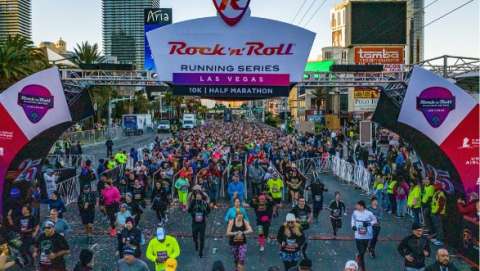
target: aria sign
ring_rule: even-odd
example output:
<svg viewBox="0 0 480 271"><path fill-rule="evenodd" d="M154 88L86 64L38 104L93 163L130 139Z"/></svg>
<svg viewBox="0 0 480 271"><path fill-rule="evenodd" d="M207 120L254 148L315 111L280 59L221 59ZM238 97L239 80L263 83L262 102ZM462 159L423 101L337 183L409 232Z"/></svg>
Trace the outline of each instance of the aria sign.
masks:
<svg viewBox="0 0 480 271"><path fill-rule="evenodd" d="M247 11L251 0L213 0L213 2L217 11L225 22L227 24L230 26L234 26L240 21ZM244 2L243 4L239 2Z"/></svg>
<svg viewBox="0 0 480 271"><path fill-rule="evenodd" d="M293 84L302 80L306 63L315 37L314 33L303 28L282 22L261 18L251 17L248 11L250 0L213 0L214 4L218 12L218 16L189 20L169 25L150 31L146 35L151 48L158 75L158 80L173 84L174 95L188 95L222 99L248 99L265 98L279 96L288 96L290 88Z"/></svg>

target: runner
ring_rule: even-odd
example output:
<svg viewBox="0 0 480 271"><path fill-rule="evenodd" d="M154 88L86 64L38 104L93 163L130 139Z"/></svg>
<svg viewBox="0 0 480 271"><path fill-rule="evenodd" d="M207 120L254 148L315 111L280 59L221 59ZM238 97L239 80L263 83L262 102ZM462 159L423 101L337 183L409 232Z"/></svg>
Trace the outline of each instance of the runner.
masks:
<svg viewBox="0 0 480 271"><path fill-rule="evenodd" d="M272 198L275 204L273 214L274 217L278 216L278 212L279 208L281 208L282 195L284 185L282 180L277 172L273 172L271 177L267 182L267 186L270 197Z"/></svg>
<svg viewBox="0 0 480 271"><path fill-rule="evenodd" d="M335 192L335 200L332 201L329 206L330 212L330 218L333 231L334 238L336 238L338 229L342 228L342 215L346 215L346 209L345 205L342 200L341 202L341 196L339 191Z"/></svg>
<svg viewBox="0 0 480 271"><path fill-rule="evenodd" d="M298 223L301 225L303 233L306 236L305 232L305 231L309 229L310 225L313 221L312 209L306 203L305 198L301 197L298 200L298 205L293 208L290 212L290 213L294 214L296 218ZM307 237L305 237L306 241L302 247L302 253L304 258L308 258L306 254L307 247L308 243L307 241Z"/></svg>
<svg viewBox="0 0 480 271"><path fill-rule="evenodd" d="M377 224L377 220L373 213L366 209L366 205L364 201L360 200L357 203L354 211L351 218L351 225L352 229L355 233L355 241L358 252L357 258L359 265L361 271L365 271L365 264L364 255L373 236L373 232L372 225Z"/></svg>
<svg viewBox="0 0 480 271"><path fill-rule="evenodd" d="M115 226L115 215L117 212L121 198L119 190L112 184L112 181L109 177L104 184L104 188L101 191L103 202L103 207L108 218L110 223L110 236L114 237L117 233Z"/></svg>
<svg viewBox="0 0 480 271"><path fill-rule="evenodd" d="M246 235L253 232L251 227L247 220L245 220L243 214L238 211L234 219L228 222L227 231L226 235L230 238L229 244L230 244L234 260L236 270L240 271L244 270L246 254L247 252L247 244Z"/></svg>
<svg viewBox="0 0 480 271"><path fill-rule="evenodd" d="M263 252L265 248L265 244L269 237L269 231L272 219L273 212L273 208L274 204L271 198L264 194L261 194L257 197L253 197L251 205L255 211L256 216L257 220L256 219L258 234L258 242L261 252Z"/></svg>
<svg viewBox="0 0 480 271"><path fill-rule="evenodd" d="M306 239L300 224L295 221L297 221L294 214L289 213L286 217L286 223L281 226L278 232L277 237L277 241L280 246L280 257L283 262L285 271L288 271L290 268L295 267L301 258L301 249L306 241Z"/></svg>
<svg viewBox="0 0 480 271"><path fill-rule="evenodd" d="M166 213L167 209L169 205L169 195L168 191L161 181L157 181L154 185L154 188L151 195L151 201L152 203L151 208L155 211L159 224L163 224L167 223L168 219Z"/></svg>
<svg viewBox="0 0 480 271"><path fill-rule="evenodd" d="M59 234L55 231L55 223L51 221L44 222L43 231L44 232L39 235L34 244L34 249L33 258L39 258L40 271L66 271L66 266L64 257L70 253L70 249L65 237Z"/></svg>
<svg viewBox="0 0 480 271"><path fill-rule="evenodd" d="M93 233L93 226L95 215L96 196L94 192L91 191L91 184L86 184L88 185L84 185L83 189L80 194L77 201L80 215L82 224L84 227L85 233L87 234L87 238L90 238Z"/></svg>
<svg viewBox="0 0 480 271"><path fill-rule="evenodd" d="M141 257L141 246L143 242L142 234L140 230L136 226L133 218L128 217L125 222L125 227L121 231L118 236L119 240L118 245L119 258L123 258L126 250L130 250L133 251L133 255L138 258Z"/></svg>
<svg viewBox="0 0 480 271"><path fill-rule="evenodd" d="M174 236L166 235L164 227L158 227L156 230L156 236L150 240L146 251L146 255L147 259L154 263L156 271L164 271L166 262L168 258L176 259L180 254L180 248L178 243Z"/></svg>
<svg viewBox="0 0 480 271"><path fill-rule="evenodd" d="M183 211L187 211L187 206L188 190L190 186L190 184L187 178L188 177L187 173L181 172L180 171L179 177L176 181L175 183L175 187L177 190L179 203L180 205L180 209Z"/></svg>
<svg viewBox="0 0 480 271"><path fill-rule="evenodd" d="M193 239L195 246L195 251L199 251L199 257L202 258L203 254L205 239L205 234L207 222L207 218L210 212L210 207L207 201L202 192L198 190L195 190L192 192L193 196L190 202L188 210L192 217L192 233Z"/></svg>
<svg viewBox="0 0 480 271"><path fill-rule="evenodd" d="M413 271L421 271L425 269L425 258L430 256L430 249L429 242L426 237L423 236L423 229L421 225L417 223L413 223L412 228L412 234L408 236L402 240L398 247L398 251L401 256L405 258L404 263L406 270Z"/></svg>
<svg viewBox="0 0 480 271"><path fill-rule="evenodd" d="M288 189L290 194L290 198L292 203L292 208L296 205L297 205L299 197L300 197L300 191L303 187L304 183L304 177L300 176L296 168L292 168L289 170L285 170L287 174L286 175L286 181Z"/></svg>
<svg viewBox="0 0 480 271"><path fill-rule="evenodd" d="M379 234L381 229L381 225L380 222L383 218L383 210L378 206L378 202L377 198L373 197L371 199L371 204L369 208L368 209L376 218L376 223L373 223L372 226L373 234L368 246L368 251L373 259L376 257L375 249Z"/></svg>
<svg viewBox="0 0 480 271"><path fill-rule="evenodd" d="M316 223L318 223L319 214L323 209L323 193L328 191L328 189L326 189L324 184L318 179L314 178L314 179L311 183L307 188L311 193L312 194L313 204L313 217Z"/></svg>

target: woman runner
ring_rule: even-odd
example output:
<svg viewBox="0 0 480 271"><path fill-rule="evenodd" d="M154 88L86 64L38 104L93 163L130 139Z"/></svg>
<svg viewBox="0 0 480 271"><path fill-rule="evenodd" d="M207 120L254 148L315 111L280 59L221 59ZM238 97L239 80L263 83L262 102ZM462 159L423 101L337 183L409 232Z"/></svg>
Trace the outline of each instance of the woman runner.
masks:
<svg viewBox="0 0 480 271"><path fill-rule="evenodd" d="M246 239L246 235L252 232L252 229L249 223L244 218L242 212L237 211L235 219L229 221L226 236L230 237L230 241L229 241L234 259L236 271L244 271L245 260L247 251Z"/></svg>

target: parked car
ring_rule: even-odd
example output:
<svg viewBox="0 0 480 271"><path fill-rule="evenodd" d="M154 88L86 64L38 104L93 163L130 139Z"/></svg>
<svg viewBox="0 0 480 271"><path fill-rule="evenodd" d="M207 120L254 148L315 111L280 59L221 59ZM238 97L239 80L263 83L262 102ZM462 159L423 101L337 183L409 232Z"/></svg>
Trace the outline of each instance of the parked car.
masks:
<svg viewBox="0 0 480 271"><path fill-rule="evenodd" d="M171 125L169 120L160 120L160 121L157 127L157 133L168 132L172 131L171 130Z"/></svg>

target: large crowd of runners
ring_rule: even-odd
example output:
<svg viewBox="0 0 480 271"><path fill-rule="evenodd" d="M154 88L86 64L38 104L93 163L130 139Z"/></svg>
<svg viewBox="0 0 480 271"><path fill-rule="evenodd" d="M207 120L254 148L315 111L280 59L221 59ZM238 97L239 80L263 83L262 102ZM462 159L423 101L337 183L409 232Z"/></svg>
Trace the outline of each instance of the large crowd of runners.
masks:
<svg viewBox="0 0 480 271"><path fill-rule="evenodd" d="M441 187L419 173L414 153L400 142L387 137L386 150L374 145L372 152L356 143L351 131L324 131L319 135L288 135L265 124L242 121L228 123L212 121L198 128L183 131L164 139L156 138L149 148L112 152L113 141L106 142L108 156L98 161L84 161L79 178L81 190L77 203L86 238L90 238L94 232L94 222L101 215L107 216L109 223L106 233L117 240L118 265L111 270L150 270L142 257L153 263L156 271L176 270L181 249L175 237L166 231L170 210L177 207L191 218L191 227L194 245L199 257L205 257L204 244L211 211L226 205L225 232L230 247L235 270L248 270L246 240L257 240L259 253L265 251L267 242L276 242L284 270L320 270L313 266L308 251L309 229L319 218L319 213L324 209L328 210L333 236L342 227L351 227L358 252L355 259L346 262L345 271L366 270L365 254L376 257L375 249L384 215L412 216L412 233L399 243L398 252L405 260L405 270L456 270L449 261L448 251L439 248L434 265L426 267L425 258L430 256L430 242L423 232L427 228L435 245L442 245L443 239L442 217L446 215L445 194ZM66 270L65 256L70 253L67 237L70 227L63 215L67 210L58 192L50 192L47 200L42 200L39 186L31 186L26 190L13 186L8 193L9 199L6 203L6 215L0 226L1 242L0 269L18 265L26 268L37 267L42 271L57 271ZM295 162L299 159L321 157L326 161L335 155L366 165L372 173L373 194L369 202L357 201L349 221L345 221L346 207L339 191L329 191L320 178L306 178ZM83 249L74 271L93 270L94 250ZM143 213L150 207L156 214L157 221L143 221L143 225L147 224L156 227L149 241L140 227ZM459 200L458 204L463 212L478 216L478 198L473 197L467 201ZM232 270L227 263L216 262L211 270ZM49 216L45 221L40 214L40 203L48 205ZM334 194L334 201L324 205L324 195L327 191ZM290 210L285 218L278 215L281 208ZM282 221L280 228L271 228L273 220ZM247 208L254 209L255 218L248 216ZM17 248L11 245L12 238L20 242ZM278 266L269 270L281 270Z"/></svg>

